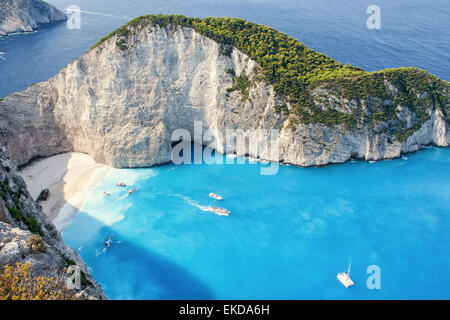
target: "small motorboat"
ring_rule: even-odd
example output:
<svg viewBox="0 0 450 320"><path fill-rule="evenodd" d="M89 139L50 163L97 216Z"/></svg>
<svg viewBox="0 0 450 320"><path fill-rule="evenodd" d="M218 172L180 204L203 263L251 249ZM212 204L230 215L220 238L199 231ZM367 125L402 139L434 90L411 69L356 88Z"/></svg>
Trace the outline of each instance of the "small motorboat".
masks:
<svg viewBox="0 0 450 320"><path fill-rule="evenodd" d="M136 192L137 190L137 188L135 188L133 189L128 191L128 194L131 194Z"/></svg>
<svg viewBox="0 0 450 320"><path fill-rule="evenodd" d="M46 201L48 199L49 193L49 189L43 189L40 193L37 199L35 200L38 201Z"/></svg>
<svg viewBox="0 0 450 320"><path fill-rule="evenodd" d="M118 181L117 186L121 187L125 187L127 185L123 182L119 182Z"/></svg>
<svg viewBox="0 0 450 320"><path fill-rule="evenodd" d="M351 279L350 276L350 270L351 264L350 262L349 267L347 273L344 272L338 273L337 278L343 285L347 288L354 285L354 283Z"/></svg>
<svg viewBox="0 0 450 320"><path fill-rule="evenodd" d="M223 197L220 196L216 194L211 192L209 195L209 197L210 197L217 200L223 200Z"/></svg>
<svg viewBox="0 0 450 320"><path fill-rule="evenodd" d="M104 192L105 197L106 196L110 196L111 194L108 192Z"/></svg>
<svg viewBox="0 0 450 320"><path fill-rule="evenodd" d="M111 241L112 243L113 234L111 234L108 238L106 242L104 244L105 247L110 247Z"/></svg>
<svg viewBox="0 0 450 320"><path fill-rule="evenodd" d="M221 208L214 206L213 208L213 212L218 215L223 216L227 216L231 213L227 209Z"/></svg>

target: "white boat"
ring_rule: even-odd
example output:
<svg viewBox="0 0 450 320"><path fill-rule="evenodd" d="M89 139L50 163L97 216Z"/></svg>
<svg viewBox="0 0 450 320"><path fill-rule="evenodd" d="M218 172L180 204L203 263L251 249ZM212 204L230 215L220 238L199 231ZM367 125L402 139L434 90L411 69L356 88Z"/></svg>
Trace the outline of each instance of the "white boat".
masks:
<svg viewBox="0 0 450 320"><path fill-rule="evenodd" d="M105 241L104 245L106 248L110 247L112 241L113 235L112 233L108 238L106 242Z"/></svg>
<svg viewBox="0 0 450 320"><path fill-rule="evenodd" d="M348 271L347 273L343 272L339 273L338 272L337 279L347 288L354 285L354 283L351 279L350 276L350 272L351 262L349 265Z"/></svg>
<svg viewBox="0 0 450 320"><path fill-rule="evenodd" d="M408 157L407 156L403 156L402 159L404 160L408 160Z"/></svg>
<svg viewBox="0 0 450 320"><path fill-rule="evenodd" d="M226 209L217 207L213 207L213 212L218 215L223 216L228 216L230 213L231 212Z"/></svg>
<svg viewBox="0 0 450 320"><path fill-rule="evenodd" d="M217 200L222 200L224 199L220 196L216 194L211 192L209 195L209 197L210 197Z"/></svg>

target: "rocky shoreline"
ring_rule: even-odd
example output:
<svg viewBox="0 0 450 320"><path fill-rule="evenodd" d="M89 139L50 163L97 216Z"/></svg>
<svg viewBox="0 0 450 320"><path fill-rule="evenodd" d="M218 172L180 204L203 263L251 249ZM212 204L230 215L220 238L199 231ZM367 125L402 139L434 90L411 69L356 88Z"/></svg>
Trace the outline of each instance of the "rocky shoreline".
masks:
<svg viewBox="0 0 450 320"><path fill-rule="evenodd" d="M21 32L31 32L37 29L40 25L67 20L67 16L61 11L57 9L53 6L41 0L3 0L0 4L0 36L7 36L5 35Z"/></svg>
<svg viewBox="0 0 450 320"><path fill-rule="evenodd" d="M80 268L82 280L81 289L76 291L76 297L80 299L107 299L102 289L91 276L87 266L78 254L72 249L65 245L59 233L31 196L24 181L19 174L15 165L8 159L6 149L0 148L0 183L1 187L0 208L0 266L8 265L13 266L17 263L32 263L32 275L67 279L70 275L65 272L72 265L76 265ZM40 250L34 250L30 244L29 237L36 236L44 244Z"/></svg>
<svg viewBox="0 0 450 320"><path fill-rule="evenodd" d="M70 174L69 165L54 171L55 176L43 178L35 171L49 170L48 164L24 174L28 181L29 192L16 167L25 165L37 157L46 158L68 152L78 152L90 155L95 161L89 169L95 169L95 162L119 168L130 167L147 167L171 162L173 148L172 133L178 129L185 129L195 142L203 144L202 138L195 137L194 124L200 122L202 131L211 132L216 151L229 154L225 137L228 129L246 131L259 130L266 132L276 129L279 134L276 143L279 153L277 159L271 159L269 135L261 135L252 143L256 148L237 151L238 155L263 160L277 160L284 164L303 166L321 166L356 159L371 161L396 158L429 145L448 147L450 141L449 118L450 85L422 70L412 69L367 74L367 82L376 89L362 95L358 91L368 83L351 82L353 77L344 78L351 83L347 88L337 81L324 81L309 89L309 109L291 97L281 95L274 84L265 79L261 64L238 48L224 45L188 26L156 23L139 24L137 20L106 37L80 58L69 64L51 79L0 99L0 146L7 146L9 160L3 147L0 151L0 179L2 195L0 199L0 265L32 261L35 274L57 275L75 262L82 270L85 282L79 294L87 298L106 299L105 294L89 273L88 268L77 253L65 245L58 231L33 198L41 188L36 181L49 186L59 199L43 208L52 220L62 207L61 200L66 191L61 189L63 176ZM23 31L34 30L37 21L49 21L57 15L52 7L47 7L46 19L18 23L0 22L0 34L6 34L15 28ZM41 235L46 247L45 252L36 253L25 243L32 234ZM92 170L72 172L73 188L78 190L82 172L90 177ZM407 87L417 105L407 102L412 97L402 97L402 86ZM325 114L330 115L329 123L320 117ZM375 94L377 86L381 86L382 95ZM349 88L357 92L344 92Z"/></svg>
<svg viewBox="0 0 450 320"><path fill-rule="evenodd" d="M416 151L429 144L445 147L449 145L450 135L448 115L450 88L447 82L435 79L424 71L416 70L399 71L400 78L411 73L431 82L428 90L422 83L411 89L422 104L416 113L403 104L393 105L398 89L386 77L384 81L390 99L370 95L362 100L348 99L337 89L326 83L320 85L311 93L315 106L343 116L353 116L358 112L366 113L365 117L376 117L373 104L389 106L391 115L371 123L358 120L351 128L345 123L329 124L300 121L295 115L278 109L283 104L286 111L293 108L290 102L277 94L273 86L260 78L260 66L248 56L235 48L227 55L222 54L220 44L190 28L175 26L160 26L151 24L144 27L130 27L128 43L133 48L123 49L120 35L114 35L65 67L52 79L32 86L24 91L12 94L0 100L0 144L7 146L12 161L20 166L37 156L46 157L64 152L75 151L89 154L97 162L119 168L128 167L146 167L170 162L173 148L171 138L173 131L180 128L187 129L193 138L194 121L202 122L202 131L211 130L217 151L228 154L225 138L227 129L250 130L278 130L279 161L300 166L319 166L334 163L342 163L354 158L370 161L395 158L404 153ZM241 153L254 158L270 160L268 137L263 135L254 143L260 148ZM250 84L245 93L231 89L239 77L246 77ZM394 123L402 123L408 130L403 131ZM441 88L436 91L433 83L437 83Z"/></svg>

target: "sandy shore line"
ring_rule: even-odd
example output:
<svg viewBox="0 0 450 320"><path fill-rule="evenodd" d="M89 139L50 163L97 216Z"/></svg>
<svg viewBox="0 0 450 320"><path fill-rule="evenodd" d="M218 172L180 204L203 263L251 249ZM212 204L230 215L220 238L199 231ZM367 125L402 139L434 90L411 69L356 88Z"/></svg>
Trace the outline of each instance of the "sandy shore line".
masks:
<svg viewBox="0 0 450 320"><path fill-rule="evenodd" d="M70 152L39 160L21 169L20 173L27 185L29 191L33 198L37 198L42 189L48 188L50 192L48 200L39 202L44 212L61 232L65 227L76 214L92 191L106 176L111 168L106 165L96 163L95 160L86 154L74 152Z"/></svg>

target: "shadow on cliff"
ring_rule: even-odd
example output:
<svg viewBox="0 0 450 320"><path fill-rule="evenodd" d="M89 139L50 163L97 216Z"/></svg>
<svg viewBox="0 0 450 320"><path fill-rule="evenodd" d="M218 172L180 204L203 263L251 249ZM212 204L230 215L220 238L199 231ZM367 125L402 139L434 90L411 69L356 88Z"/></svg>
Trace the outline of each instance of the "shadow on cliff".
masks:
<svg viewBox="0 0 450 320"><path fill-rule="evenodd" d="M207 285L185 268L165 257L133 243L120 233L84 212L79 212L69 228L64 233L63 237L67 245L75 248L90 268L93 277L102 287L110 299L164 299L168 300L215 299L214 295ZM110 235L113 235L109 248L104 244Z"/></svg>

